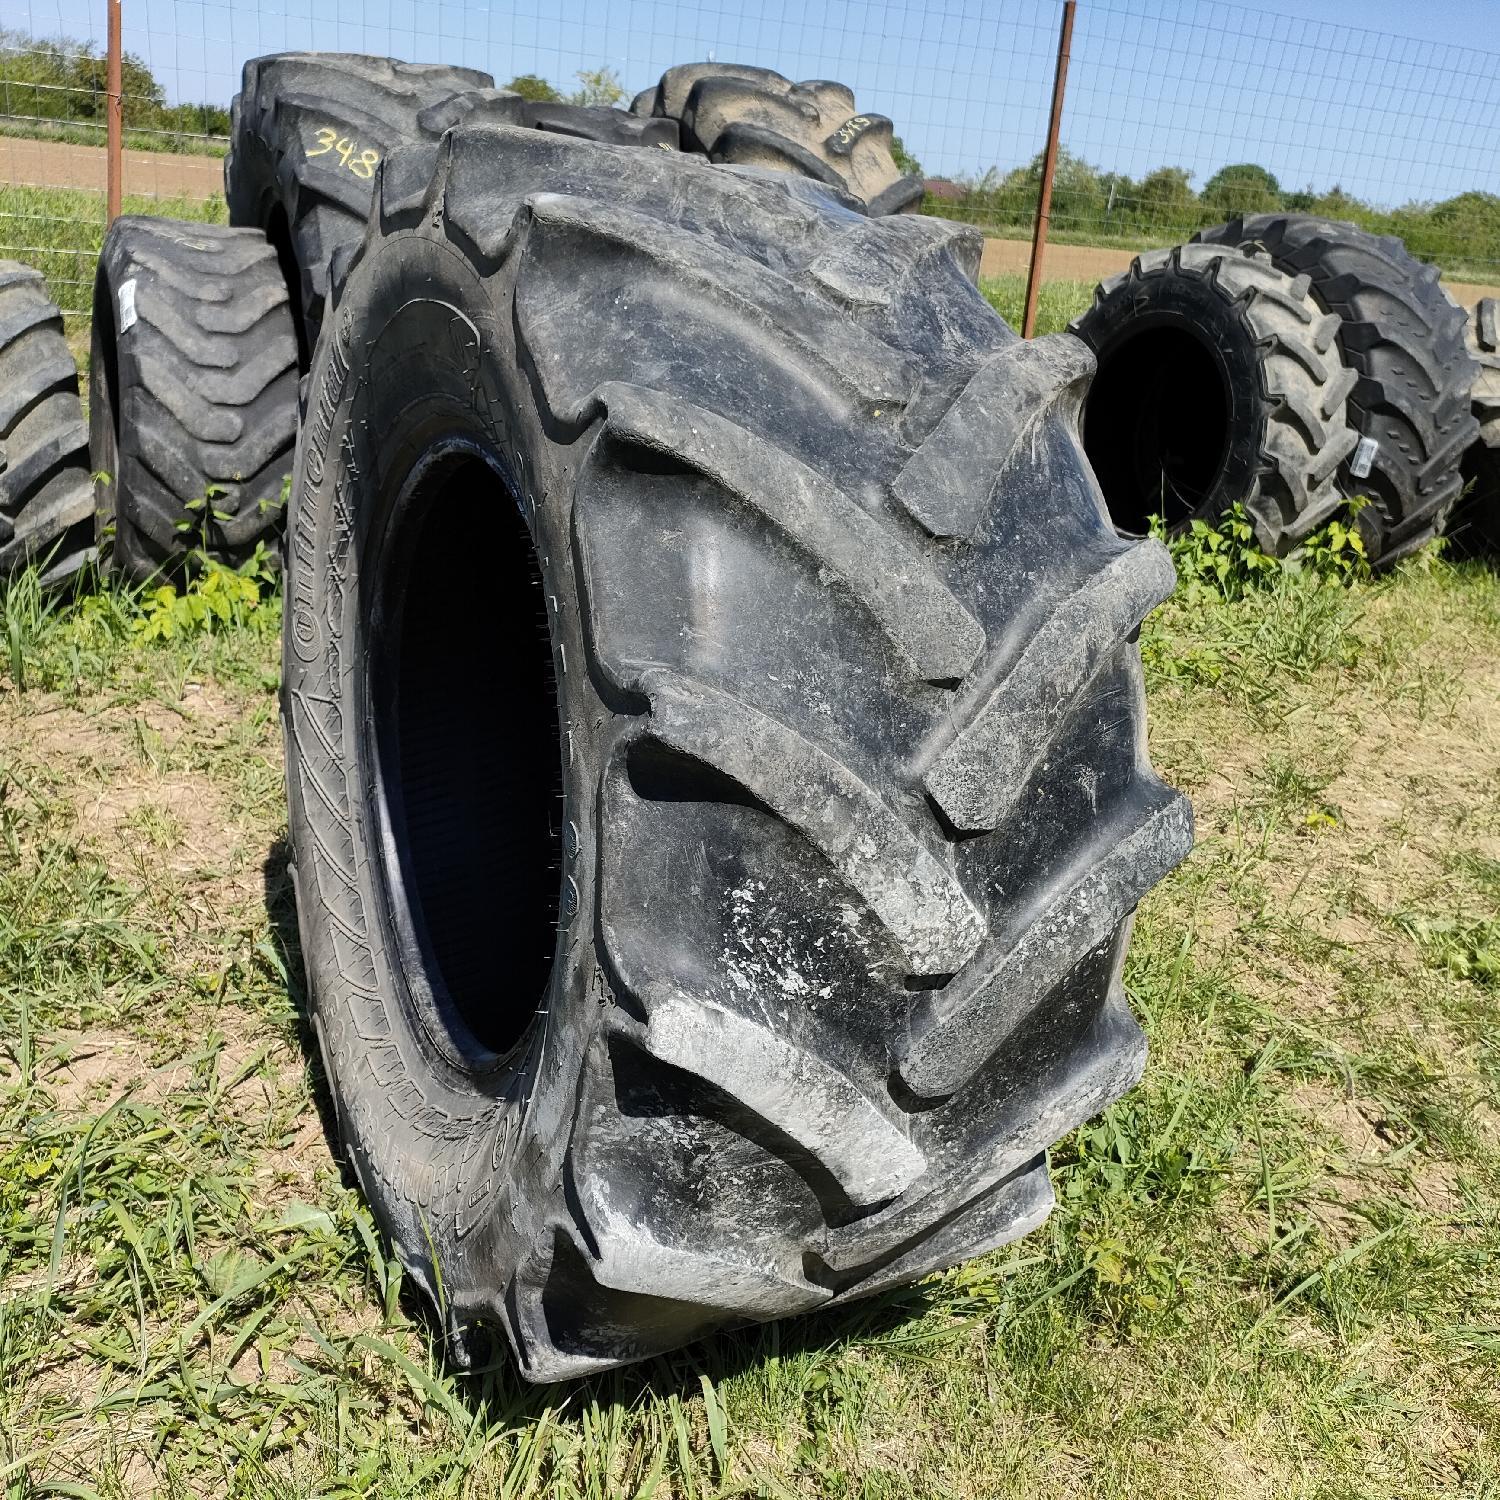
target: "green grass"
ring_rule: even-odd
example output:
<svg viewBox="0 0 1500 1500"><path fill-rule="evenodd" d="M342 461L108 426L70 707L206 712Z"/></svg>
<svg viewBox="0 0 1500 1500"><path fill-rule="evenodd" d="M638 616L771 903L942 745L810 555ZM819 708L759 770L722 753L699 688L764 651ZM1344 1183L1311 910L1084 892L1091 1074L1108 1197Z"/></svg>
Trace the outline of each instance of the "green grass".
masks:
<svg viewBox="0 0 1500 1500"><path fill-rule="evenodd" d="M1199 843L1187 863L1142 904L1126 977L1153 1048L1144 1083L1053 1152L1059 1207L1045 1228L1003 1252L873 1303L726 1337L631 1371L553 1390L524 1387L502 1357L468 1374L450 1367L330 1154L327 1105L309 1047L285 866L274 596L231 622L152 640L149 598L107 593L75 607L50 605L23 579L0 602L0 1494L303 1495L965 1497L1476 1496L1500 1493L1500 1045L1495 914L1500 908L1500 578L1424 556L1384 581L1341 588L1277 570L1230 602L1202 583L1159 610L1143 631L1155 765L1195 799Z"/></svg>
<svg viewBox="0 0 1500 1500"><path fill-rule="evenodd" d="M1063 280L1043 281L1038 293L1036 334L1041 335L1065 330L1069 322L1091 304L1095 283ZM983 280L979 287L987 300L1018 333L1022 327L1025 303L1026 277L1018 273Z"/></svg>
<svg viewBox="0 0 1500 1500"><path fill-rule="evenodd" d="M227 153L228 141L220 136L169 130L125 128L121 142L126 149L168 153L222 157ZM82 121L43 121L0 118L0 136L57 141L100 147L107 145L107 128L105 124Z"/></svg>

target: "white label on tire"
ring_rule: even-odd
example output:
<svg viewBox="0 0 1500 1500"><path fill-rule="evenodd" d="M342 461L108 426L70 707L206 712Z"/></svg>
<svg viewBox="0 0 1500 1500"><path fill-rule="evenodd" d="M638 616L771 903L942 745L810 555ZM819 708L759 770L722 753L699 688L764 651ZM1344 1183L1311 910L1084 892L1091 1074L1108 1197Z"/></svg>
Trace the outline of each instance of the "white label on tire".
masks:
<svg viewBox="0 0 1500 1500"><path fill-rule="evenodd" d="M119 329L121 333L129 329L137 319L135 303L136 278L129 278L118 287L119 319Z"/></svg>
<svg viewBox="0 0 1500 1500"><path fill-rule="evenodd" d="M1359 441L1353 453L1350 465L1350 472L1353 477L1363 479L1370 474L1379 445L1370 437L1363 436Z"/></svg>

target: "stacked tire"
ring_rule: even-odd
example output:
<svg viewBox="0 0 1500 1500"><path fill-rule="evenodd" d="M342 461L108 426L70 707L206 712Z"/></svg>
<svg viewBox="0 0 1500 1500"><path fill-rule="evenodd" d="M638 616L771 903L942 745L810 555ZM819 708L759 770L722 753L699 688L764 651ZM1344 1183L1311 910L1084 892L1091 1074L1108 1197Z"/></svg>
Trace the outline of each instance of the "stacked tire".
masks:
<svg viewBox="0 0 1500 1500"><path fill-rule="evenodd" d="M631 102L632 113L676 121L684 150L700 151L716 163L802 175L849 195L866 215L881 216L918 209L924 193L921 178L903 174L894 157L892 122L884 116L857 112L853 93L844 85L824 80L794 83L773 70L745 65L702 63L669 68L655 88L644 91Z"/></svg>
<svg viewBox="0 0 1500 1500"><path fill-rule="evenodd" d="M30 564L37 565L44 585L64 585L77 577L94 559L93 507L87 434L79 395L76 365L65 340L62 314L49 297L41 273L14 261L0 261L0 577L6 577Z"/></svg>
<svg viewBox="0 0 1500 1500"><path fill-rule="evenodd" d="M1085 442L1118 525L1140 531L1153 515L1176 527L1243 503L1264 550L1282 556L1337 514L1351 518L1373 567L1387 568L1442 533L1465 487L1460 465L1480 432L1470 404L1478 367L1465 345L1465 315L1440 284L1438 270L1411 257L1399 240L1308 215L1282 214L1244 218L1201 232L1186 246L1141 255L1127 273L1099 285L1092 308L1071 325L1101 361L1084 419Z"/></svg>

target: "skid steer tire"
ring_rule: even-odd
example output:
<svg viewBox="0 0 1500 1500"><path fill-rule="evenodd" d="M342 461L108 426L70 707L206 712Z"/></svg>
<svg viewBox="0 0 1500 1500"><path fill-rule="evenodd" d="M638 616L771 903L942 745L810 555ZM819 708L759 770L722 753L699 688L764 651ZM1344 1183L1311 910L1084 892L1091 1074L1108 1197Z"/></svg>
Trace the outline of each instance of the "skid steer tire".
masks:
<svg viewBox="0 0 1500 1500"><path fill-rule="evenodd" d="M367 236L336 279L309 386L288 533L283 698L294 885L314 1019L349 1163L414 1279L446 1312L457 1344L475 1324L503 1327L528 1379L554 1380L637 1360L723 1328L823 1306L921 1276L1027 1232L1049 1211L1045 1148L1134 1082L1145 1053L1119 979L1134 904L1190 847L1191 810L1147 768L1137 626L1174 583L1165 548L1116 537L1080 449L1075 414L1093 361L1072 337L1018 341L965 276L973 232L929 218L867 219L774 178L723 172L696 158L503 128L466 130L387 160ZM484 537L486 586L452 588L452 547Z"/></svg>
<svg viewBox="0 0 1500 1500"><path fill-rule="evenodd" d="M1346 493L1370 498L1356 519L1370 561L1382 569L1417 550L1441 533L1462 489L1460 462L1478 433L1469 402L1477 369L1465 346L1465 314L1440 284L1438 268L1415 260L1396 237L1378 236L1353 225L1302 214L1266 214L1237 219L1193 236L1196 243L1263 246L1282 271L1310 277L1312 294L1322 308L1340 315L1339 346L1344 363L1359 376L1349 401L1349 421L1364 440L1341 479Z"/></svg>
<svg viewBox="0 0 1500 1500"><path fill-rule="evenodd" d="M1450 521L1447 533L1455 555L1500 557L1500 299L1489 298L1481 300L1470 312L1466 331L1467 347L1479 370L1472 391L1472 409L1479 426L1479 439L1466 451L1461 469L1466 492Z"/></svg>
<svg viewBox="0 0 1500 1500"><path fill-rule="evenodd" d="M1341 364L1336 347L1339 319L1311 301L1307 279L1279 272L1268 256L1217 245L1190 245L1143 253L1129 269L1097 286L1092 306L1069 326L1097 356L1098 370L1086 400L1083 423L1085 447L1115 522L1124 533L1143 534L1154 515L1176 530L1200 518L1212 521L1237 502L1243 504L1264 550L1282 556L1345 506L1338 472L1358 441L1344 410L1357 376Z"/></svg>
<svg viewBox="0 0 1500 1500"><path fill-rule="evenodd" d="M96 522L109 567L138 582L176 571L193 550L237 566L280 536L286 480L292 471L297 418L297 346L293 315L276 253L261 231L128 215L115 220L106 233L95 284L91 357L90 448L96 486Z"/></svg>
<svg viewBox="0 0 1500 1500"><path fill-rule="evenodd" d="M801 174L851 193L872 217L920 209L923 179L902 174L893 157L893 123L884 116L857 113L853 93L841 84L818 80L796 84L770 69L735 64L699 63L668 69L655 90L643 92L632 101L632 112L677 120L684 149L704 152L713 162Z"/></svg>
<svg viewBox="0 0 1500 1500"><path fill-rule="evenodd" d="M48 295L42 273L20 263L0 259L0 580L11 576L31 563L40 566L43 584L62 585L73 579L93 558L93 504L86 430L79 395L76 365L65 339L62 314Z"/></svg>
<svg viewBox="0 0 1500 1500"><path fill-rule="evenodd" d="M337 53L284 53L247 60L231 110L230 148L225 160L225 189L231 225L263 229L277 247L298 318L301 364L305 370L320 327L333 253L358 241L368 214L376 167L392 147L438 136L477 105L512 119L523 101L516 95L493 89L491 75L474 69L404 63L389 58ZM464 105L454 108L455 96L464 96Z"/></svg>

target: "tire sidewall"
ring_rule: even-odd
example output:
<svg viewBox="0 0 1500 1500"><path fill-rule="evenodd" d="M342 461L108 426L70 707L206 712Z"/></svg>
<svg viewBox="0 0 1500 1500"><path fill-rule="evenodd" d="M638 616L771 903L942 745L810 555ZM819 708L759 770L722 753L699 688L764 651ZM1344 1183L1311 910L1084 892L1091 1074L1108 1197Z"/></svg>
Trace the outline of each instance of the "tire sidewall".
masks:
<svg viewBox="0 0 1500 1500"><path fill-rule="evenodd" d="M292 851L297 874L299 919L313 1016L345 1142L363 1187L393 1240L418 1260L464 1258L478 1287L515 1262L538 1233L556 1192L577 1074L599 1021L591 926L594 908L593 809L584 771L595 762L590 738L607 720L585 673L566 512L539 497L566 493L567 475L525 399L507 318L495 315L491 289L447 243L421 230L372 241L327 317L314 359L288 523L283 705ZM472 446L495 471L497 502L519 503L531 533L549 602L559 706L565 725L563 913L550 985L524 1041L502 1059L445 1025L422 974L408 975L381 851L380 800L370 764L374 728L367 699L367 649L379 575L372 572L390 502L427 453L453 442ZM482 587L486 537L454 538L454 588ZM473 692L486 692L483 660L475 659Z"/></svg>

